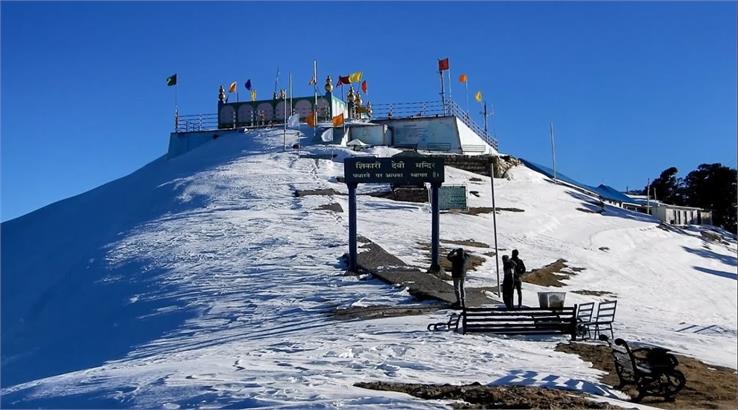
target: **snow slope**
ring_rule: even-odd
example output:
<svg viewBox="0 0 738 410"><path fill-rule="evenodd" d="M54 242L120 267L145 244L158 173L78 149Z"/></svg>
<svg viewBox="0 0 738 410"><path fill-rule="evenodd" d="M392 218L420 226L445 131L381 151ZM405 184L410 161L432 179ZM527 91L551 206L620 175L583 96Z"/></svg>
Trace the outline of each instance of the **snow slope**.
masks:
<svg viewBox="0 0 738 410"><path fill-rule="evenodd" d="M364 321L335 321L328 314L337 307L413 303L406 291L369 279L346 276L338 259L347 250L347 215L316 208L335 202L348 209L345 195L294 197L294 190L332 188L345 194L347 188L335 180L343 171L341 162L300 157L282 150L282 130L268 130L245 134L228 134L178 158L157 160L131 175L2 224L2 407L178 407L185 406L274 407L444 407L446 403L422 401L402 394L377 392L351 387L357 381L521 383L565 387L614 398L618 395L596 382L598 373L576 357L552 350L562 338L513 338L426 332L426 323L443 320L447 313ZM515 167L508 180L495 179L497 206L524 210L498 214L499 247L506 253L517 247L530 270L564 257L571 266L586 268L569 280L563 290L606 290L618 296L616 331L619 336L663 345L715 364L736 367L736 243L706 243L696 229L665 231L651 218L608 207L605 214L591 213L593 200L523 167ZM359 232L414 266L429 265L418 244L430 241L429 206L359 195ZM491 215L442 214L441 238L447 240L473 239L492 244ZM447 183L465 183L481 197L470 196L471 206L489 206L489 179L447 167ZM494 259L471 274L470 285L494 286ZM336 147L309 146L303 153L340 159L352 153ZM524 304L537 305L536 285L524 285ZM567 292L567 304L605 299ZM393 149L376 149L377 155L392 155ZM360 192L376 190L378 186L361 185ZM288 147L299 135L291 131Z"/></svg>

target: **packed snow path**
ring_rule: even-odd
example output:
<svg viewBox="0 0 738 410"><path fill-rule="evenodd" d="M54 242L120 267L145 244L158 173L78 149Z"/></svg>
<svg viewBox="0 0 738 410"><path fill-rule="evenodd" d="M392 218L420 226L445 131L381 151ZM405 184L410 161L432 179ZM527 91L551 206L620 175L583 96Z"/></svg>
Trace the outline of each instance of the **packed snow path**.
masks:
<svg viewBox="0 0 738 410"><path fill-rule="evenodd" d="M351 387L356 381L383 380L424 383L518 383L565 387L610 396L614 395L596 382L598 373L576 357L553 351L553 346L564 338L525 339L426 332L425 324L443 319L443 314L367 321L334 321L329 314L336 307L403 303L412 300L404 291L373 280L344 275L338 259L346 250L346 221L342 214L316 208L335 201L347 209L343 195L293 197L296 189L345 188L334 179L343 172L339 162L298 158L294 153L281 153L281 130L223 138L173 160L161 159L126 178L3 225L3 234L20 239L42 239L36 244L3 249L3 260L8 255L27 256L29 260L3 266L3 379L3 407L61 407L294 406L366 406L442 407L444 403L428 402L400 394L370 391ZM685 303L668 304L651 282L621 262L637 247L652 246L643 252L673 252L675 234L658 230L653 223L616 215L587 230L578 229L603 216L567 210L586 201L569 195L554 203L555 212L525 198L533 188L542 198L561 198L563 188L543 182L539 175L523 169L515 181L501 181L501 202L526 208L526 212L502 218L502 240L528 250L530 268L561 256L592 271L571 281L616 292L624 307L618 318L624 334L676 345L688 353L705 353L712 342L729 351L704 355L721 365L735 357L735 312L735 295L713 285L735 286L735 280L711 275L695 278L696 290L685 290L721 303L711 313L688 313ZM429 240L426 206L361 196L359 231L409 262L423 266L417 243ZM486 219L464 215L443 215L442 239L483 239L489 236ZM717 323L718 335L689 334L677 340L668 333L683 318L691 323ZM490 260L470 280L490 285L492 268ZM637 232L653 229L662 242L639 243ZM714 269L729 262L729 248L717 250ZM29 301L17 296L5 299L7 289L20 289L23 284ZM83 238L68 239L62 232L82 226ZM535 287L529 286L525 294L526 304L535 304ZM467 178L466 172L449 170L449 181ZM659 275L660 258L644 268ZM613 248L609 254L597 249L605 242ZM115 210L100 218L102 206ZM70 249L69 262L58 249ZM673 275L684 281L683 267ZM689 263L701 258L688 252ZM52 227L52 238L41 235ZM7 273L19 274L8 283ZM88 243L96 236L101 246ZM484 198L485 185L477 187Z"/></svg>

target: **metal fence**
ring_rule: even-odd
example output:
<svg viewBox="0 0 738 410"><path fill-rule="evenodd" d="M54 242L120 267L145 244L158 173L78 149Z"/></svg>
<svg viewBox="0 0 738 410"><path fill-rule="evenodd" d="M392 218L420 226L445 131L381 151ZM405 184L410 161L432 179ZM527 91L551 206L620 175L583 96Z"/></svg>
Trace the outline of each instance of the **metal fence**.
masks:
<svg viewBox="0 0 738 410"><path fill-rule="evenodd" d="M182 115L178 116L175 129L175 132L189 132L200 131L213 130L218 128L218 119L217 114L196 114L194 115Z"/></svg>
<svg viewBox="0 0 738 410"><path fill-rule="evenodd" d="M439 101L378 104L373 105L373 119L380 119L427 118L453 115L458 118L492 147L498 150L498 141L470 118L469 114L453 101L449 101L443 104ZM196 114L194 115L180 115L177 119L175 132L187 132L202 131L218 129L218 114Z"/></svg>

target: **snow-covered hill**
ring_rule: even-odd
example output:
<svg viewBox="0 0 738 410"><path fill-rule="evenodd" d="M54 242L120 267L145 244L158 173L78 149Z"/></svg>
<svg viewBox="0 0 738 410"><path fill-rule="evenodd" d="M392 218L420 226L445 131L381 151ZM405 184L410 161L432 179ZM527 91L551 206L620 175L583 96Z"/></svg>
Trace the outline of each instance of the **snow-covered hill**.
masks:
<svg viewBox="0 0 738 410"><path fill-rule="evenodd" d="M344 185L335 181L344 172L339 159L351 153L336 147L308 146L302 154L338 154L336 160L301 158L294 152L282 152L282 130L226 135L174 159L160 158L131 175L2 224L2 407L61 407L294 406L358 406L443 407L444 403L423 401L401 394L370 391L351 386L358 381L525 383L537 385L559 385L614 397L618 395L597 383L598 372L574 356L552 350L560 338L532 339L426 332L425 326L449 313L360 321L336 321L329 314L337 307L414 303L406 291L371 279L345 276L339 258L347 249L347 214L318 207L336 203L347 209ZM509 179L495 179L497 206L524 212L502 211L497 219L501 252L519 249L530 270L562 258L582 270L566 281L567 304L617 297L616 333L622 337L660 344L708 362L736 368L736 244L704 241L698 229L664 230L650 217L609 207L602 216L592 199L521 166L511 169ZM429 263L420 246L430 240L429 206L359 195L359 232L409 264L424 267ZM473 240L493 245L491 215L442 214L441 240ZM480 197L470 196L470 206L490 206L490 179L447 167L447 183L464 183ZM471 273L470 286L494 286L494 258ZM294 197L295 190L330 188L340 194ZM537 305L538 285L524 285L524 304ZM573 291L606 291L604 296L582 295ZM378 148L374 153L387 156L394 151ZM298 135L291 131L289 146ZM378 189L367 185L360 192Z"/></svg>

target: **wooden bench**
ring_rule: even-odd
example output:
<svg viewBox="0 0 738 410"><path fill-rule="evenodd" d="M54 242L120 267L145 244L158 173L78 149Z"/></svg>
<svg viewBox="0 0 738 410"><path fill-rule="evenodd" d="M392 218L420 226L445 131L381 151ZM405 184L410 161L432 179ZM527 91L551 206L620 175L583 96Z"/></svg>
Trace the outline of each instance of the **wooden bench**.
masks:
<svg viewBox="0 0 738 410"><path fill-rule="evenodd" d="M686 379L682 372L676 369L678 362L677 358L665 349L659 347L632 349L623 339L617 338L614 342L615 346L611 345L616 370L620 380L620 384L614 388L621 389L628 385L635 386L639 395L633 400L637 402L646 396L653 396L662 397L667 401L672 401L686 383ZM607 335L600 335L600 340L608 341Z"/></svg>
<svg viewBox="0 0 738 410"><path fill-rule="evenodd" d="M572 340L576 340L577 321L576 316L577 310L576 306L556 309L550 308L523 308L512 310L508 310L504 308L464 308L461 314L462 333L486 333L516 335L563 334L571 335Z"/></svg>

